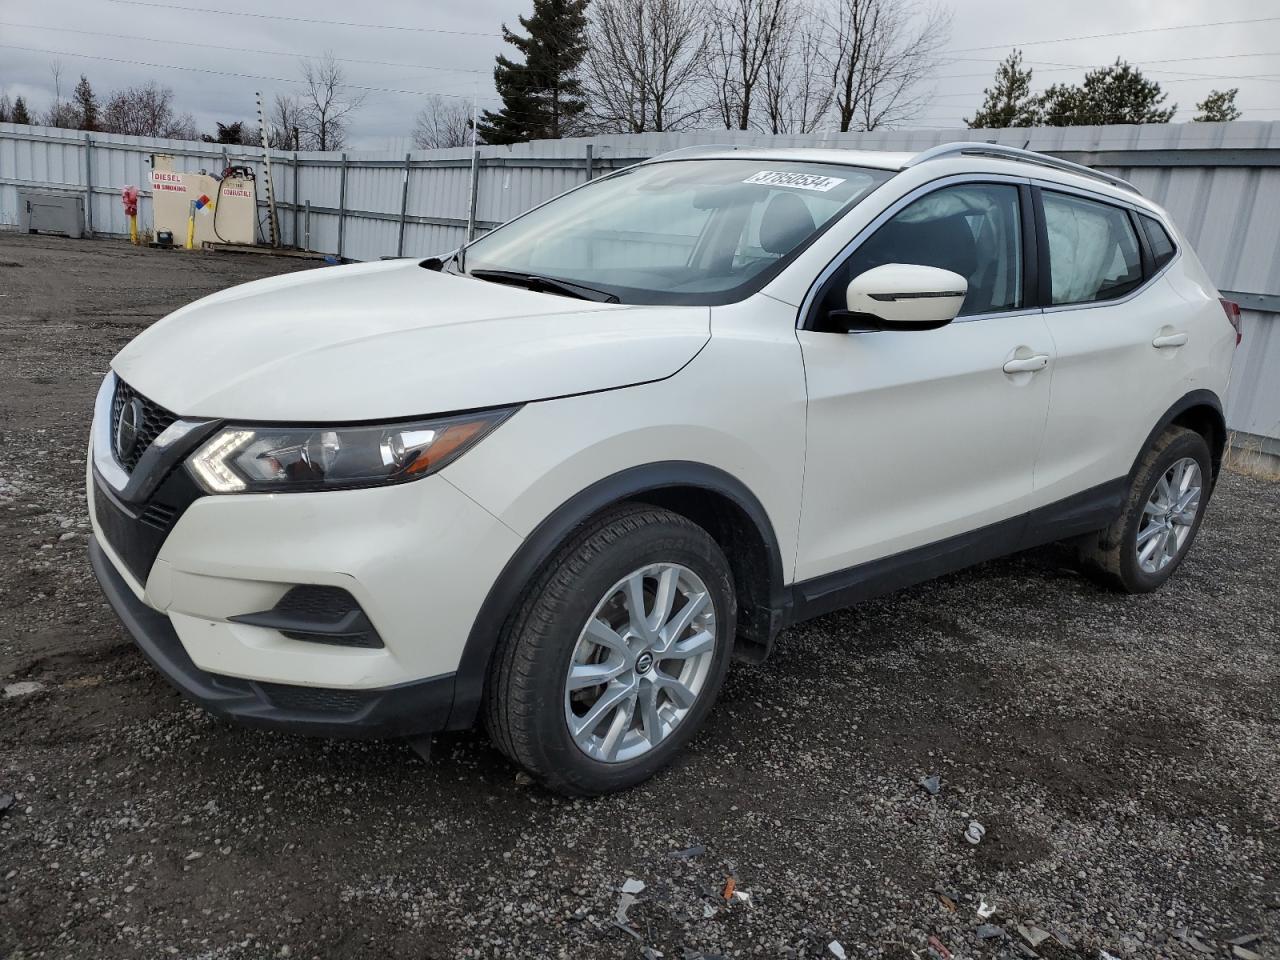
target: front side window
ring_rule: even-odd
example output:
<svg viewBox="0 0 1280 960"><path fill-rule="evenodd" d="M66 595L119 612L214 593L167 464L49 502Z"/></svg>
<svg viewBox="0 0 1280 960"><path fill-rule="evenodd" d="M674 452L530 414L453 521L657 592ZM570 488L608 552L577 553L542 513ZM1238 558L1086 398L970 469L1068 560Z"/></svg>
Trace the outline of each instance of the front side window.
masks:
<svg viewBox="0 0 1280 960"><path fill-rule="evenodd" d="M1076 196L1044 191L1042 195L1045 225L1047 233L1051 283L1051 303L1057 305L1103 301L1123 296L1140 286L1143 280L1140 247L1128 213L1122 208Z"/></svg>
<svg viewBox="0 0 1280 960"><path fill-rule="evenodd" d="M610 294L623 303L712 304L734 302L758 290L825 229L891 176L891 172L833 164L743 159L673 161L639 165L593 183L557 199L471 243L461 257L463 272L503 271L573 282Z"/></svg>
<svg viewBox="0 0 1280 960"><path fill-rule="evenodd" d="M926 265L949 270L966 278L968 286L960 317L1018 309L1023 305L1023 271L1018 188L1012 185L972 183L941 188L908 204L861 244L837 272L823 298L822 310L844 309L847 283L868 270L889 263Z"/></svg>

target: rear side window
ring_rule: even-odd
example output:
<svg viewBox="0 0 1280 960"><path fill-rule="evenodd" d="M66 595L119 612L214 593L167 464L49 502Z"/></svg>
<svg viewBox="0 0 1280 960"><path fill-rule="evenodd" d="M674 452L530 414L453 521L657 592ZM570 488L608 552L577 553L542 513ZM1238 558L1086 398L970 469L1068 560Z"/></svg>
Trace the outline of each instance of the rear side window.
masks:
<svg viewBox="0 0 1280 960"><path fill-rule="evenodd" d="M1052 304L1070 304L1102 301L1122 297L1143 283L1140 247L1128 211L1108 204L1045 190L1042 195L1050 264Z"/></svg>
<svg viewBox="0 0 1280 960"><path fill-rule="evenodd" d="M1164 226L1155 219L1145 215L1140 215L1139 219L1145 232L1152 255L1155 269L1159 270L1173 258L1176 250L1175 246Z"/></svg>

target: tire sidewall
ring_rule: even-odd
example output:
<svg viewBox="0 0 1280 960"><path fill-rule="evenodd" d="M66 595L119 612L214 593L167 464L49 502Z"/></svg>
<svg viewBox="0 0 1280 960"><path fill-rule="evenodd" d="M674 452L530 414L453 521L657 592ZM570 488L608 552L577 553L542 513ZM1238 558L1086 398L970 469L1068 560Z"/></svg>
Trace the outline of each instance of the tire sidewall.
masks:
<svg viewBox="0 0 1280 960"><path fill-rule="evenodd" d="M543 702L534 715L535 738L545 769L554 769L569 784L585 793L611 792L640 783L668 764L697 732L715 702L729 665L736 626L736 605L729 566L718 546L699 528L673 523L651 525L620 540L599 563L594 564L572 595L553 612L554 641L535 667L537 688L551 702ZM564 718L564 702L569 664L583 628L606 592L630 573L651 563L677 563L692 570L706 585L714 606L717 627L716 650L711 670L695 704L679 725L659 746L630 761L609 764L589 758L574 742ZM544 596L537 603L558 601Z"/></svg>
<svg viewBox="0 0 1280 960"><path fill-rule="evenodd" d="M1213 483L1212 467L1208 446L1200 435L1188 431L1176 437L1161 450L1146 469L1135 477L1134 495L1124 523L1120 552L1121 573L1128 587L1135 592L1148 592L1156 589L1169 579L1178 568L1193 544L1205 515ZM1144 508L1160 479L1175 462L1186 457L1194 459L1200 468L1202 489L1198 511L1188 536L1174 560L1155 573L1150 573L1142 569L1137 553L1136 536L1143 517Z"/></svg>

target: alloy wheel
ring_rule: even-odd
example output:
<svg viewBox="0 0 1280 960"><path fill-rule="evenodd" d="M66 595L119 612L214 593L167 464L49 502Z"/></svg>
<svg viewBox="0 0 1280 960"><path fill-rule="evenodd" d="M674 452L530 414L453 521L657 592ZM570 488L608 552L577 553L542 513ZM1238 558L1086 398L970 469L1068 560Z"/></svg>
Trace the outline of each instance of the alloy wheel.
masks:
<svg viewBox="0 0 1280 960"><path fill-rule="evenodd" d="M715 605L705 584L691 569L674 563L653 563L637 569L613 585L600 600L580 633L566 676L564 699L565 721L577 748L595 760L611 763L630 761L649 752L670 736L693 708L710 676L718 643Z"/></svg>
<svg viewBox="0 0 1280 960"><path fill-rule="evenodd" d="M1194 458L1184 457L1172 464L1160 478L1144 508L1136 535L1137 560L1142 570L1150 574L1159 572L1175 559L1187 542L1199 511L1203 485L1201 468Z"/></svg>

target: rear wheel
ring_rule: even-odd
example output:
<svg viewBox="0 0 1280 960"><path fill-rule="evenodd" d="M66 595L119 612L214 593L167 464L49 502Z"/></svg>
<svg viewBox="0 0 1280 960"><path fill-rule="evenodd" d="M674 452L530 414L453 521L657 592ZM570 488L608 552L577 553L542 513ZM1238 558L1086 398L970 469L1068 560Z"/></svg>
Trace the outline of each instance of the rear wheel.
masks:
<svg viewBox="0 0 1280 960"><path fill-rule="evenodd" d="M671 761L697 730L714 702L728 665L735 626L735 601L728 563L710 535L686 518L654 507L633 504L595 519L548 563L507 628L497 653L487 693L486 724L497 746L546 785L563 793L592 794L622 789L643 781Z"/></svg>
<svg viewBox="0 0 1280 960"><path fill-rule="evenodd" d="M1202 435L1183 427L1171 427L1162 434L1144 456L1133 479L1123 514L1107 529L1082 541L1081 558L1087 571L1104 584L1125 592L1148 592L1159 587L1173 574L1186 554L1201 524L1208 499L1212 474L1209 449Z"/></svg>

